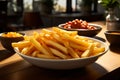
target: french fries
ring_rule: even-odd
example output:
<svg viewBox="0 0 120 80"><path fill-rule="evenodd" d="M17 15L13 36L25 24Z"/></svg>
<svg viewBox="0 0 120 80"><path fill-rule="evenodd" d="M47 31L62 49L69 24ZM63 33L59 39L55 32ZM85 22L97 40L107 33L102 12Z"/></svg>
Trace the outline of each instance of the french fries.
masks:
<svg viewBox="0 0 120 80"><path fill-rule="evenodd" d="M78 58L82 58L92 56L99 54L104 51L105 51L105 47L102 47L99 42L95 42L94 40L89 39L85 37L78 36L76 31L67 31L60 29L56 27L53 27L52 30L43 29L40 33L36 32L34 32L32 36L25 36L25 40L18 42L16 42L12 43L12 47L17 47L22 54L23 52L23 54L35 57L41 58L58 59L67 59Z"/></svg>
<svg viewBox="0 0 120 80"><path fill-rule="evenodd" d="M15 32L6 32L8 33L3 33L2 36L5 37L19 37L24 36L22 34Z"/></svg>

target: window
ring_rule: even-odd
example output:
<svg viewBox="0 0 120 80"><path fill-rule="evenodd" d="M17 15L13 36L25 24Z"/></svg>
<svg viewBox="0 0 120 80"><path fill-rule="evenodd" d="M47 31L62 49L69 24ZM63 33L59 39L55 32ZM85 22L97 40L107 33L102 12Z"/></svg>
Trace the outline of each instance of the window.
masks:
<svg viewBox="0 0 120 80"><path fill-rule="evenodd" d="M17 12L18 13L19 12L23 12L23 10L26 11L30 10L28 11L32 10L31 11L35 9L36 10L36 8L40 8L39 5L40 7L39 1L42 1L40 0L8 0L8 14L15 14ZM54 8L53 12L57 13L66 12L68 8L71 8L69 7L65 7L68 5L72 5L71 6L72 11L70 12L81 12L81 10L80 5L81 1L86 1L86 0L54 0ZM92 0L93 1L92 4L92 8L91 6L92 11L97 11L97 1L99 0ZM66 1L71 1L70 4L68 4L68 2ZM90 0L87 0L88 1L86 2L90 1ZM40 11L40 9L37 9L38 10ZM35 5L33 5L34 2Z"/></svg>
<svg viewBox="0 0 120 80"><path fill-rule="evenodd" d="M91 2L91 6L90 7L92 11L97 11L97 1L99 0L54 0L55 2L54 8L55 12L66 12L66 1L71 1L72 12L81 12L81 9L80 4L86 4L90 5ZM69 7L68 6L68 8L69 8Z"/></svg>
<svg viewBox="0 0 120 80"><path fill-rule="evenodd" d="M24 10L26 11L30 10L28 11L33 10L33 5L32 7L33 0L24 0L23 4L24 2Z"/></svg>
<svg viewBox="0 0 120 80"><path fill-rule="evenodd" d="M55 5L54 6L55 12L66 12L66 0L55 0ZM73 12L76 11L76 0L72 0L72 5L71 3L72 9Z"/></svg>

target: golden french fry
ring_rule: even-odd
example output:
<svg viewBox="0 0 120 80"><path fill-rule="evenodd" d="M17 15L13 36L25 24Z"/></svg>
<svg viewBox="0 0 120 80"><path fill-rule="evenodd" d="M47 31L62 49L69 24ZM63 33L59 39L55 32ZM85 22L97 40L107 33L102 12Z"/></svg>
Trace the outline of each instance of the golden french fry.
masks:
<svg viewBox="0 0 120 80"><path fill-rule="evenodd" d="M27 53L28 47L26 47L22 49L21 53L24 54ZM27 55L28 54L26 54L26 55Z"/></svg>
<svg viewBox="0 0 120 80"><path fill-rule="evenodd" d="M99 48L95 48L93 51L93 55L99 54L100 53L104 51L105 51L105 47L101 47Z"/></svg>
<svg viewBox="0 0 120 80"><path fill-rule="evenodd" d="M66 46L66 44L67 46L69 41L65 39L64 39L58 34L52 34L52 35L54 39L55 41L56 39L56 42L61 44L62 45L67 48Z"/></svg>
<svg viewBox="0 0 120 80"><path fill-rule="evenodd" d="M67 47L70 55L74 58L80 58L78 54L77 55L77 51L76 53L72 48L68 46L69 47Z"/></svg>
<svg viewBox="0 0 120 80"><path fill-rule="evenodd" d="M24 37L24 41L29 41L30 40L30 36L26 36L26 34Z"/></svg>
<svg viewBox="0 0 120 80"><path fill-rule="evenodd" d="M49 55L41 54L37 53L36 56L36 57L41 58L54 59L61 59L58 57Z"/></svg>
<svg viewBox="0 0 120 80"><path fill-rule="evenodd" d="M45 29L42 29L41 32L45 34L52 34L53 32L49 30Z"/></svg>
<svg viewBox="0 0 120 80"><path fill-rule="evenodd" d="M52 34L52 37L58 42L62 44L63 44L63 41L61 37L57 34Z"/></svg>
<svg viewBox="0 0 120 80"><path fill-rule="evenodd" d="M40 42L43 47L47 50L50 55L52 55L52 52L48 46L41 40Z"/></svg>
<svg viewBox="0 0 120 80"><path fill-rule="evenodd" d="M66 48L67 46L68 51L72 58L80 58L78 54L77 55L78 51L77 53L76 51L71 48L73 47L70 47L70 43L68 42L66 42L65 45Z"/></svg>
<svg viewBox="0 0 120 80"><path fill-rule="evenodd" d="M21 41L19 42L14 42L12 43L12 47L16 47L21 48L27 47L31 45L30 41Z"/></svg>
<svg viewBox="0 0 120 80"><path fill-rule="evenodd" d="M34 51L31 55L31 56L36 57L37 57L37 54L41 52L37 51Z"/></svg>
<svg viewBox="0 0 120 80"><path fill-rule="evenodd" d="M71 36L73 36L77 35L77 31L68 31L60 29L56 27L53 27L53 31L59 34L63 34L61 35L67 34Z"/></svg>
<svg viewBox="0 0 120 80"><path fill-rule="evenodd" d="M66 34L64 34L63 37L66 38L70 41L77 44L87 47L89 46L89 43L86 42L82 40L78 40L75 36L73 37L72 37Z"/></svg>
<svg viewBox="0 0 120 80"><path fill-rule="evenodd" d="M74 49L76 53L77 53L80 58L81 56L83 53L84 52L77 49Z"/></svg>
<svg viewBox="0 0 120 80"><path fill-rule="evenodd" d="M34 32L33 35L36 40L39 36L39 33L38 32Z"/></svg>
<svg viewBox="0 0 120 80"><path fill-rule="evenodd" d="M84 52L83 53L81 56L82 58L87 57L89 56L90 52L90 50L88 49Z"/></svg>
<svg viewBox="0 0 120 80"><path fill-rule="evenodd" d="M96 47L100 48L101 46L99 42L94 42L95 47Z"/></svg>
<svg viewBox="0 0 120 80"><path fill-rule="evenodd" d="M41 51L34 51L32 54L32 56L40 58L44 58L55 59L60 59L58 57L51 55L46 55L39 52Z"/></svg>
<svg viewBox="0 0 120 80"><path fill-rule="evenodd" d="M88 57L92 54L94 49L94 45L91 43L89 47L81 56L82 58L87 57Z"/></svg>
<svg viewBox="0 0 120 80"><path fill-rule="evenodd" d="M49 53L38 41L33 38L30 39L30 40L37 49L44 54L48 54L49 56Z"/></svg>
<svg viewBox="0 0 120 80"><path fill-rule="evenodd" d="M44 42L49 45L54 47L63 52L66 54L68 54L67 48L56 42L51 40L44 39Z"/></svg>
<svg viewBox="0 0 120 80"><path fill-rule="evenodd" d="M88 47L86 47L76 44L72 42L70 43L69 43L72 48L77 49L81 51L83 51L87 50Z"/></svg>
<svg viewBox="0 0 120 80"><path fill-rule="evenodd" d="M37 49L32 45L30 45L27 49L26 53L25 51L24 54L31 55L31 53L35 52L33 51Z"/></svg>
<svg viewBox="0 0 120 80"><path fill-rule="evenodd" d="M50 48L50 49L54 55L55 55L63 59L67 59L67 56L56 49L52 48Z"/></svg>

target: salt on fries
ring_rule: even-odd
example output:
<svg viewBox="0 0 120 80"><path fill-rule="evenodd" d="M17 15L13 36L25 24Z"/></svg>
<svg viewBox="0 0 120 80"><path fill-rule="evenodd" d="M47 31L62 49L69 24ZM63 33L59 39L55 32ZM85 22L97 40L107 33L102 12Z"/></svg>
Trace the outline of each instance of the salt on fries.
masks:
<svg viewBox="0 0 120 80"><path fill-rule="evenodd" d="M40 33L36 32L31 36L25 36L25 40L24 41L16 42L12 43L12 45L15 49L16 46L22 54L23 52L23 54L35 57L41 58L58 59L67 59L78 58L82 58L92 56L99 54L104 51L105 51L105 47L102 47L100 43L87 38L87 37L78 36L76 31L67 31L60 29L56 27L53 27L52 30L43 29Z"/></svg>

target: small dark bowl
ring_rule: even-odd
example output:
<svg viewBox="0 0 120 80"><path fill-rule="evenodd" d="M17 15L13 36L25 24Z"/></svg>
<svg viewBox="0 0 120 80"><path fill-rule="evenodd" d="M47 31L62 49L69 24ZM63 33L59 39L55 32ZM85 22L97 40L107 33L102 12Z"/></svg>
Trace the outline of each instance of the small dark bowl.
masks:
<svg viewBox="0 0 120 80"><path fill-rule="evenodd" d="M61 24L57 26L60 28L68 31L78 31L78 35L83 36L93 37L97 35L102 29L102 26L101 25L93 24L88 24L95 27L97 29L92 30L86 29L70 29L62 27L66 24Z"/></svg>
<svg viewBox="0 0 120 80"><path fill-rule="evenodd" d="M14 52L14 50L11 44L13 42L17 42L25 39L24 38L23 36L17 37L3 37L2 34L4 33L1 33L0 36L0 40L3 47L8 50L12 52ZM25 34L23 33L19 33L23 35ZM7 33L6 31L5 34Z"/></svg>
<svg viewBox="0 0 120 80"><path fill-rule="evenodd" d="M120 45L120 31L107 31L103 34L105 34L106 38L111 45Z"/></svg>

